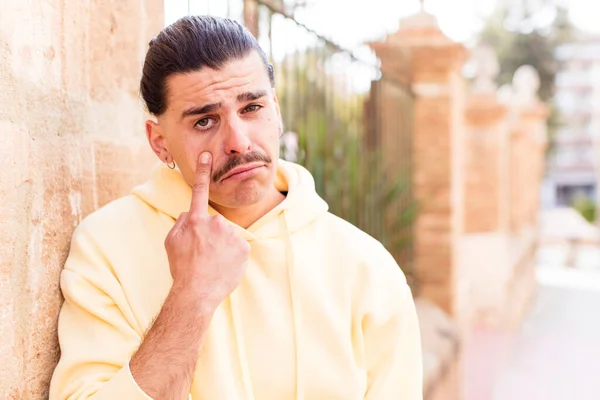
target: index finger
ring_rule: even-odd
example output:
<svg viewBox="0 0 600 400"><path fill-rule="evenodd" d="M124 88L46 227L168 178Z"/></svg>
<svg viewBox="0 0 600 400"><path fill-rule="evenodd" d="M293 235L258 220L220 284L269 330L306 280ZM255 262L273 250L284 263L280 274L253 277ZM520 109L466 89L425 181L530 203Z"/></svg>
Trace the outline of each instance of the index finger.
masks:
<svg viewBox="0 0 600 400"><path fill-rule="evenodd" d="M203 216L208 215L209 191L211 171L211 163L212 157L209 152L202 152L198 158L194 184L192 188L192 198L190 208L190 213Z"/></svg>

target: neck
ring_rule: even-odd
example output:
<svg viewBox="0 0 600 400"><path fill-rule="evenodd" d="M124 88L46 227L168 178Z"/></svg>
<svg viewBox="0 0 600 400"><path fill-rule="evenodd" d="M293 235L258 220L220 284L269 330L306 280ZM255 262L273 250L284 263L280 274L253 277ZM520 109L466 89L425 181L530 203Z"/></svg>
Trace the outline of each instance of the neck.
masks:
<svg viewBox="0 0 600 400"><path fill-rule="evenodd" d="M215 204L210 205L225 218L230 221L245 229L249 227L274 208L282 202L285 198L285 196L273 187L263 199L259 202L250 206L237 208L228 208L219 206Z"/></svg>

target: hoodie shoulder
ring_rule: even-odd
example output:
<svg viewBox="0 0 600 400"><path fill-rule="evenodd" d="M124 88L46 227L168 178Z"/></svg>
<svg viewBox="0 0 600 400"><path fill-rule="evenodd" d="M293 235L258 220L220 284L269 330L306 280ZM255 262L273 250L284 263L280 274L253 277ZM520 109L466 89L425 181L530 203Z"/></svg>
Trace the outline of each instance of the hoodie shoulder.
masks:
<svg viewBox="0 0 600 400"><path fill-rule="evenodd" d="M389 253L382 243L364 231L347 221L327 211L324 218L326 222L328 232L330 236L336 238L336 241L348 248L351 248L360 255L375 257L387 256Z"/></svg>
<svg viewBox="0 0 600 400"><path fill-rule="evenodd" d="M133 225L137 222L145 219L152 214L156 214L156 210L154 209L135 195L130 194L112 201L94 211L85 217L76 229L76 231L84 231L90 235L95 236L102 236L105 234L117 235L121 232L126 231L130 231Z"/></svg>
<svg viewBox="0 0 600 400"><path fill-rule="evenodd" d="M329 212L322 219L323 225L319 228L324 229L322 238L332 238L339 255L340 251L344 253L344 257L350 260L356 265L361 267L362 272L370 276L378 276L377 280L382 282L387 280L396 284L406 284L406 277L404 272L392 255L381 242L349 222Z"/></svg>

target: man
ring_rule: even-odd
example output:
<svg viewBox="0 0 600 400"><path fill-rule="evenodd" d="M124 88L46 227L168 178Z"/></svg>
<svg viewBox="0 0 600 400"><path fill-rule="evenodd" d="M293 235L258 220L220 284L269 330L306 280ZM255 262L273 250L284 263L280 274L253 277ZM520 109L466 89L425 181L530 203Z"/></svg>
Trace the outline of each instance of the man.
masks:
<svg viewBox="0 0 600 400"><path fill-rule="evenodd" d="M51 383L50 400L107 399L282 400L421 399L421 346L414 304L403 273L380 243L327 211L327 204L315 193L313 177L303 167L278 159L282 122L274 86L273 70L254 38L236 22L209 17L185 17L162 31L151 43L145 61L140 91L154 120L146 123L148 142L161 161L148 182L87 217L74 233L71 250L60 280L65 302L61 311L58 331L62 354Z"/></svg>

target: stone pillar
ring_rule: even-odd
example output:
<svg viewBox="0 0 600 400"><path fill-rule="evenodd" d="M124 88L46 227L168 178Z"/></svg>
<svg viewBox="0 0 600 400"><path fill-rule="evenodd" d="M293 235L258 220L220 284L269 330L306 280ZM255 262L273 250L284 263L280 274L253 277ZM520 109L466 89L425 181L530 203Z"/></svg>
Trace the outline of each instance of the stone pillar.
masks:
<svg viewBox="0 0 600 400"><path fill-rule="evenodd" d="M535 231L537 227L537 218L540 206L540 189L545 167L545 154L547 146L547 119L549 115L548 108L536 97L540 85L538 72L532 66L523 66L516 71L513 81L512 110L513 116L512 120L510 145L511 153L511 231L518 235L526 231Z"/></svg>
<svg viewBox="0 0 600 400"><path fill-rule="evenodd" d="M59 275L66 256L72 231L85 215L127 191L144 177L155 158L146 143L143 124L145 118L138 89L141 64L149 40L163 27L163 0L96 0L84 1L50 0L6 0L0 14L0 133L0 284L0 399L46 399L49 380L58 356L56 325L62 299L59 289Z"/></svg>
<svg viewBox="0 0 600 400"><path fill-rule="evenodd" d="M505 198L507 191L508 181L506 153L508 136L507 111L506 107L498 103L494 95L480 94L474 94L468 99L466 117L467 123L466 160L465 229L466 233L496 232L506 228L507 222L505 209L506 205Z"/></svg>
<svg viewBox="0 0 600 400"><path fill-rule="evenodd" d="M244 18L244 25L250 32L254 37L258 38L259 32L259 13L257 0L244 0L244 10L243 14Z"/></svg>
<svg viewBox="0 0 600 400"><path fill-rule="evenodd" d="M389 36L382 42L370 44L382 61L383 72L403 67L394 65L394 52L407 54L410 61L407 71L415 98L414 112L413 171L414 194L419 210L415 228L414 266L419 294L431 300L452 316L456 316L460 307L457 240L462 231L464 203L461 171L463 140L464 97L463 80L459 72L467 57L467 51L463 45L453 42L442 33L435 18L429 14L423 12L402 21L399 31Z"/></svg>
<svg viewBox="0 0 600 400"><path fill-rule="evenodd" d="M540 192L545 170L545 156L548 144L547 131L547 121L549 114L547 107L540 102L536 102L526 107L521 109L518 117L523 130L528 133L526 137L524 155L531 160L526 179L527 181L526 185L529 189L523 212L524 219L529 226L535 229L538 223L538 217L541 205Z"/></svg>
<svg viewBox="0 0 600 400"><path fill-rule="evenodd" d="M472 93L468 97L465 115L466 119L465 196L465 233L477 233L506 231L508 227L507 208L507 200L509 179L508 174L509 163L508 156L509 127L508 120L508 108L498 100L497 93L493 80L499 71L497 59L492 49L485 47L479 47L475 51L478 74Z"/></svg>
<svg viewBox="0 0 600 400"><path fill-rule="evenodd" d="M466 113L466 152L465 173L466 177L465 216L465 234L461 240L461 250L463 255L461 268L469 287L469 306L467 311L470 324L478 326L500 326L503 321L507 302L508 284L512 277L510 253L509 221L510 169L510 151L509 147L510 133L508 106L502 102L494 81L499 71L499 66L494 50L486 46L479 46L475 49L473 61L477 72L475 81L467 102Z"/></svg>
<svg viewBox="0 0 600 400"><path fill-rule="evenodd" d="M529 224L526 217L527 198L531 189L527 187L529 181L528 176L532 172L526 168L531 168L533 159L529 157L527 148L528 134L520 120L520 111L515 110L514 114L515 118L510 137L510 179L511 183L510 188L510 232L515 235L520 235Z"/></svg>
<svg viewBox="0 0 600 400"><path fill-rule="evenodd" d="M547 108L537 97L540 82L538 72L532 66L523 66L518 69L514 75L510 97L511 131L509 147L510 151L510 231L511 241L509 266L510 276L505 304L506 326L517 327L529 307L536 289L535 272L535 253L537 246L538 232L537 219L540 208L540 195L547 141L547 119L549 114Z"/></svg>

